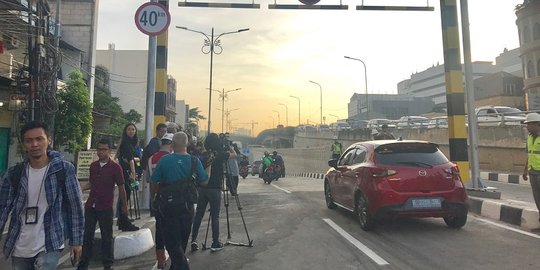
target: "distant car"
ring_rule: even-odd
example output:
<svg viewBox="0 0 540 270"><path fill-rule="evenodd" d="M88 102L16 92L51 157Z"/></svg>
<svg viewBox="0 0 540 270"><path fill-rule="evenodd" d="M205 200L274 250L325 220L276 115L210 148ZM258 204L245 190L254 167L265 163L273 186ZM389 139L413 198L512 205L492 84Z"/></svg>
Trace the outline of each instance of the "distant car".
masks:
<svg viewBox="0 0 540 270"><path fill-rule="evenodd" d="M399 129L410 128L427 128L429 119L425 117L419 116L403 116L397 121L397 125L395 126Z"/></svg>
<svg viewBox="0 0 540 270"><path fill-rule="evenodd" d="M257 173L257 176L260 172L260 169L262 161L260 160L255 160L251 166L251 172L252 176L256 175Z"/></svg>
<svg viewBox="0 0 540 270"><path fill-rule="evenodd" d="M448 128L448 117L446 116L438 116L440 117L435 117L429 120L427 128Z"/></svg>
<svg viewBox="0 0 540 270"><path fill-rule="evenodd" d="M488 126L517 125L521 125L522 121L524 121L526 117L525 113L520 110L516 108L504 106L485 106L476 109L475 112L477 116L477 121L479 126Z"/></svg>
<svg viewBox="0 0 540 270"><path fill-rule="evenodd" d="M336 123L331 123L329 126L330 129L336 131L346 130L350 130L351 128L351 126L346 122L334 122Z"/></svg>
<svg viewBox="0 0 540 270"><path fill-rule="evenodd" d="M369 230L375 227L379 219L390 218L402 216L423 217L442 217L448 226L454 228L460 228L466 224L468 211L468 198L456 165L450 162L434 143L409 140L403 141L385 140L354 143L339 158L328 161L330 168L327 172L324 179L324 191L327 207L332 210L338 206L355 213L363 230Z"/></svg>
<svg viewBox="0 0 540 270"><path fill-rule="evenodd" d="M392 120L386 119L372 119L370 120L369 120L366 127L370 129L380 129L384 123L385 124L389 127L387 128L395 128L396 126L393 122Z"/></svg>

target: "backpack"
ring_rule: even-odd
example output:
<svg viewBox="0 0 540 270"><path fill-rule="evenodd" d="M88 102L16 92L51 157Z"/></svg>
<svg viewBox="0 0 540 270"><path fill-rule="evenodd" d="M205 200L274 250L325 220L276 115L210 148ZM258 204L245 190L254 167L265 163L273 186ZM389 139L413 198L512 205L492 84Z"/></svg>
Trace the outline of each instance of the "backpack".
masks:
<svg viewBox="0 0 540 270"><path fill-rule="evenodd" d="M181 181L177 181L172 183L166 183L163 181L160 182L158 194L158 202L160 207L177 207L188 203L192 204L197 202L198 198L198 191L197 186L195 182L196 168L197 164L197 158L191 155L191 174L188 178Z"/></svg>

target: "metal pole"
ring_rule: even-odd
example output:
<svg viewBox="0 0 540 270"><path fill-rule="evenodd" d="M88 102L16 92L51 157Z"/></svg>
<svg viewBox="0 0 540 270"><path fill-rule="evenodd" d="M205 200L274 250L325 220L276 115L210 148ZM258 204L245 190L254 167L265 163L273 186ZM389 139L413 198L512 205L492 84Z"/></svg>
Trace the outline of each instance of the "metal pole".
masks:
<svg viewBox="0 0 540 270"><path fill-rule="evenodd" d="M322 109L322 87L319 83L312 81L310 81L310 82L315 84L319 86L320 90L320 122L321 126L323 124Z"/></svg>
<svg viewBox="0 0 540 270"><path fill-rule="evenodd" d="M208 129L207 136L210 134L211 130L211 113L212 93L212 80L213 64L214 44L214 29L213 26L211 31L210 50L210 74L209 93L209 100L208 125Z"/></svg>
<svg viewBox="0 0 540 270"><path fill-rule="evenodd" d="M465 90L467 101L467 114L474 117L469 117L468 121L469 125L468 127L469 131L468 135L469 141L470 163L472 176L471 174L472 185L474 189L478 188L480 185L479 162L478 149L477 126L477 120L475 116L475 103L471 57L471 51L468 8L468 0L461 0L460 7L461 5L461 17L463 45L465 77Z"/></svg>
<svg viewBox="0 0 540 270"><path fill-rule="evenodd" d="M302 124L301 123L301 118L300 107L301 109L300 104L300 99L299 97L290 95L291 98L294 98L298 100L298 125Z"/></svg>
<svg viewBox="0 0 540 270"><path fill-rule="evenodd" d="M279 105L281 105L285 107L286 109L286 126L290 126L288 124L288 107L287 105L283 103L279 103Z"/></svg>
<svg viewBox="0 0 540 270"><path fill-rule="evenodd" d="M224 112L225 108L224 110L225 93L225 89L223 87L222 92L221 98L222 106L222 133L224 133Z"/></svg>
<svg viewBox="0 0 540 270"><path fill-rule="evenodd" d="M146 104L145 134L146 140L145 139L147 145L153 136L154 115L155 95L155 84L156 64L157 36L149 36L148 62L147 79ZM158 2L153 0L152 2Z"/></svg>
<svg viewBox="0 0 540 270"><path fill-rule="evenodd" d="M368 120L370 119L369 114L369 99L367 77L367 68L365 64L361 59L360 61L364 66L365 83L365 87L366 105L366 120Z"/></svg>

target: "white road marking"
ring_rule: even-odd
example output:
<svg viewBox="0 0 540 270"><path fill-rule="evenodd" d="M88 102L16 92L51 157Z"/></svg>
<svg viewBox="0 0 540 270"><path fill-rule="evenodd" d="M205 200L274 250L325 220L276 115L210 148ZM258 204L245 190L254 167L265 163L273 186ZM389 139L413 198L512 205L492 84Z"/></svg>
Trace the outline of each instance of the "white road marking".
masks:
<svg viewBox="0 0 540 270"><path fill-rule="evenodd" d="M389 265L389 263L381 257L376 254L376 253L359 241L344 230L335 223L330 219L323 219L326 223L339 233L342 236L361 251L379 265Z"/></svg>
<svg viewBox="0 0 540 270"><path fill-rule="evenodd" d="M274 184L271 184L272 186L278 189L290 194L292 192L288 190L280 187Z"/></svg>
<svg viewBox="0 0 540 270"><path fill-rule="evenodd" d="M535 238L540 239L540 236L536 234L525 231L501 224L482 218L481 218L474 216L470 215L468 216L478 220L488 224L492 225L505 229L518 233Z"/></svg>

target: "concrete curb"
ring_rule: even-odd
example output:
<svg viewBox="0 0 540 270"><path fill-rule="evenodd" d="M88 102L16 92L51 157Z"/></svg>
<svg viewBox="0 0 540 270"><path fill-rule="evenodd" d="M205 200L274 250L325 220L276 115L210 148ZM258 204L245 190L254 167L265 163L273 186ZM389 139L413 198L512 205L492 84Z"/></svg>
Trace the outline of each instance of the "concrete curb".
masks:
<svg viewBox="0 0 540 270"><path fill-rule="evenodd" d="M480 178L484 180L502 182L513 184L524 184L528 185L528 182L523 180L523 178L521 175L513 174L498 173L486 172L480 172Z"/></svg>
<svg viewBox="0 0 540 270"><path fill-rule="evenodd" d="M292 173L288 175L290 175L296 177L305 177L309 178L324 179L324 175L326 174L320 173Z"/></svg>
<svg viewBox="0 0 540 270"><path fill-rule="evenodd" d="M470 212L477 214L481 216L511 224L530 230L536 229L540 229L539 212L538 210L519 205L518 203L503 202L495 200L469 196L470 208L469 207Z"/></svg>

